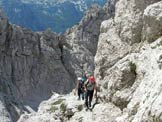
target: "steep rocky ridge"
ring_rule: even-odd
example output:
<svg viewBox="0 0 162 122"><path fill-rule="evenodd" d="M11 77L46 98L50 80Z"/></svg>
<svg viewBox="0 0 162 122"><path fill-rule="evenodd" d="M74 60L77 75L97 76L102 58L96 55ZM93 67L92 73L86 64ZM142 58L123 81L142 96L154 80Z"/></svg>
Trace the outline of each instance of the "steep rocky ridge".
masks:
<svg viewBox="0 0 162 122"><path fill-rule="evenodd" d="M1 30L0 34L1 50L0 54L1 58L1 74L0 78L2 97L4 99L3 103L5 112L10 116L9 121L16 121L20 115L24 112L29 112L34 111L30 109L37 109L37 107L42 100L48 99L52 92L63 93L68 93L72 89L74 84L73 81L76 77L82 74L82 72L88 71L87 74L93 74L94 68L94 58L96 51L98 38L100 29L99 28L102 21L113 15L114 8L109 8L105 6L104 8L100 8L98 5L94 5L91 10L89 10L79 25L71 29L63 36L54 33L49 30L43 32L35 33L27 29L14 25L9 24L7 17L1 12L1 19L0 23ZM78 49L82 44L83 48ZM81 55L82 59L81 61L79 57ZM77 37L73 37L74 34ZM93 44L90 47L89 44ZM110 6L109 4L106 6Z"/></svg>
<svg viewBox="0 0 162 122"><path fill-rule="evenodd" d="M106 7L109 6L114 6L115 2L111 4L113 5L109 4L103 8L101 8L97 5L94 5L91 10L89 10L79 25L71 29L63 36L58 35L48 30L44 32L38 33L34 33L29 30L20 27L15 25L10 25L7 18L1 13L2 17L1 24L1 57L1 75L2 97L6 96L3 106L6 108L6 113L8 112L9 116L11 116L10 121L14 121L24 112L29 112L33 111L29 107L35 109L41 101L47 99L51 95L52 91L59 93L66 93L73 88L73 80L84 72L88 74L93 74L94 68L94 58L96 51L101 22L114 14L114 7ZM81 54L82 60L78 59ZM83 48L79 48L82 44ZM77 37L73 37L74 34ZM91 44L91 46L88 45ZM88 65L91 64L91 66Z"/></svg>
<svg viewBox="0 0 162 122"><path fill-rule="evenodd" d="M72 88L73 84L72 79L69 74L64 67L62 63L61 55L61 50L59 46L62 40L60 36L48 30L44 32L40 33L35 33L29 30L14 25L10 25L6 16L0 11L0 66L0 84L1 88L0 90L2 97L2 105L7 108L3 110L8 110L10 115L14 122L22 112L21 110L25 109L23 104L28 105L34 109L38 106L41 101L46 99L50 97L53 91L60 93L65 93L69 92Z"/></svg>
<svg viewBox="0 0 162 122"><path fill-rule="evenodd" d="M96 66L95 73L100 85L101 85L102 91L101 96L108 102L112 102L116 106L123 112L123 116L116 119L116 121L125 122L156 122L161 121L160 111L158 111L158 114L152 111L159 109L154 106L154 104L160 105L162 103L159 99L161 92L160 88L156 88L161 84L160 78L161 79L158 75L160 72L158 66L160 51L161 43L160 39L156 41L156 39L161 37L161 7L161 2L155 3L159 0L139 1L133 0L129 1L125 0L120 0L116 5L116 10L114 19L110 19L103 22L101 26L101 32L99 40L97 53L95 59ZM155 41L155 43L149 44L149 43Z"/></svg>
<svg viewBox="0 0 162 122"><path fill-rule="evenodd" d="M66 41L63 39L66 46L63 46L62 58L60 55L60 60L66 68L65 69L72 75L80 76L84 72L89 75L93 73L88 69L94 69L94 65L89 67L89 64L95 63L95 74L99 88L98 98L93 101L95 106L92 112L88 111L86 113L84 106L84 101L76 101L77 97L73 95L73 92L67 95L59 95L54 93L50 99L42 102L39 107L37 112L33 112L29 114L23 114L17 122L43 122L47 121L52 122L54 121L59 122L74 122L79 121L85 122L89 121L100 122L162 122L162 110L160 109L162 104L161 98L162 94L161 90L162 82L161 72L162 62L162 56L161 49L162 51L161 24L162 2L159 0L145 0L141 1L135 0L113 0L108 2L109 6L103 9L100 9L96 6L90 10L93 14L94 13L89 24L84 27L87 28L83 31L83 24L87 21L82 20L80 24L74 27L70 30L66 32L65 37ZM10 114L6 109L4 105L6 103L4 98L2 97L1 104L3 112L5 110L4 116L6 121L10 120ZM96 17L96 13L92 10L99 10L99 16L103 15L108 20L101 22L100 18L98 25L94 22L97 20L92 20ZM98 34L99 38L96 43L94 43L93 48L90 47L96 33ZM45 42L49 39L44 39L46 50L50 44ZM81 32L85 32L82 39ZM100 30L96 29L101 24ZM38 36L43 36L39 32ZM86 52L89 56L85 56ZM87 32L90 28L90 33ZM88 41L85 41L87 37ZM95 60L93 59L95 55Z"/></svg>
<svg viewBox="0 0 162 122"><path fill-rule="evenodd" d="M152 1L148 1L142 0L143 4L135 0L131 1L124 0L120 0L116 5L116 10L114 19L110 19L103 22L101 26L101 32L99 40L96 58L95 63L96 61L96 72L97 77L103 77L100 75L98 75L98 73L102 74L109 68L113 65L120 59L130 52L133 44L141 42L142 40L143 19L143 14L146 7L150 4L158 1L159 0ZM108 62L107 60L105 61L104 59L108 59ZM101 66L97 66L100 65L101 63Z"/></svg>
<svg viewBox="0 0 162 122"><path fill-rule="evenodd" d="M94 73L95 66L94 65L94 57L96 54L97 47L99 34L100 34L100 26L102 21L114 16L115 7L116 0L112 0L112 1L108 3L102 8L97 5L93 5L91 9L87 11L85 16L81 21L79 24L68 30L65 34L66 41L69 45L69 48L65 48L64 51L64 59L65 65L67 69L71 74L75 78L84 74L90 75Z"/></svg>
<svg viewBox="0 0 162 122"><path fill-rule="evenodd" d="M97 53L95 57L95 72L98 83L100 87L100 91L98 97L99 100L98 103L93 110L93 112L86 112L84 108L78 110L79 106L85 104L80 101L76 101L76 97L74 97L72 93L67 96L60 96L54 95L55 99L47 101L43 104L40 105L38 113L32 114L27 114L22 116L19 122L24 122L22 121L30 122L34 120L37 121L50 121L52 122L51 118L59 122L63 121L68 122L73 122L80 121L85 122L89 121L100 122L162 122L162 113L161 108L162 103L161 98L162 94L161 90L162 82L161 72L162 62L162 56L161 49L162 51L161 24L162 2L159 0L145 0L141 1L135 0L118 0L114 8L115 8L115 12L113 17L107 20L102 22L100 30L100 34L97 49ZM60 99L64 99L60 104L60 106L56 106L52 103ZM59 108L63 102L66 106L63 112ZM48 118L44 117L44 114L49 114ZM53 111L47 111L50 110L54 110L51 108L59 107Z"/></svg>

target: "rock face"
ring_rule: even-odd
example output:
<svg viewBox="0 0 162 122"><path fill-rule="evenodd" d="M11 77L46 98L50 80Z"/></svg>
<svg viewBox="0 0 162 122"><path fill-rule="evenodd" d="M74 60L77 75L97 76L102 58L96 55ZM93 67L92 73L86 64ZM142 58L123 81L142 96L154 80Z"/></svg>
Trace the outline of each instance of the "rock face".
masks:
<svg viewBox="0 0 162 122"><path fill-rule="evenodd" d="M133 50L131 49L133 44L141 42L142 33L143 25L143 14L146 7L150 4L159 1L157 0L153 0L155 1L149 0L150 1L144 0L142 4L140 1L134 0L129 1L125 0L121 0L117 2L116 7L115 15L114 19L110 19L103 22L102 23L101 28L101 32L98 44L97 52L95 61L96 65L96 74L98 78L103 79L102 74L104 75L106 70L116 63L119 60L125 56Z"/></svg>
<svg viewBox="0 0 162 122"><path fill-rule="evenodd" d="M128 43L129 44L136 43L141 41L141 33L143 26L143 13L146 7L151 4L156 2L160 0L141 0L143 1L134 0L128 1L130 0L119 0L119 1L116 6L115 20L114 18L115 24L117 29L116 29L118 34L122 40L123 41Z"/></svg>
<svg viewBox="0 0 162 122"><path fill-rule="evenodd" d="M161 73L161 70L159 66L161 64L159 60L160 60L161 54L161 46L157 46L162 41L161 38L160 38L150 45L145 46L141 49L140 53L134 54L132 54L126 58L128 59L132 59L132 63L133 61L136 66L136 69L137 75L136 79L133 85L132 84L132 89L134 89L129 97L131 98L125 110L126 111L125 115L128 116L125 120L135 122L140 122L144 121L147 122L161 121L161 115L162 111L158 109L161 105L161 94L162 96L161 90L161 86L162 82L161 81L161 76L158 74ZM156 48L153 47L155 46Z"/></svg>
<svg viewBox="0 0 162 122"><path fill-rule="evenodd" d="M157 39L158 39L159 36L161 36L162 29L161 26L162 23L161 22L162 17L161 12L162 12L161 1L160 3L151 5L148 7L147 8L144 12L144 21L143 34L143 38L144 42L146 40L150 42L152 42Z"/></svg>
<svg viewBox="0 0 162 122"><path fill-rule="evenodd" d="M2 94L0 96L0 120L4 122L11 122L12 120L10 115L7 110L5 106L5 101Z"/></svg>
<svg viewBox="0 0 162 122"><path fill-rule="evenodd" d="M4 106L6 103L6 106L14 121L18 118L18 113L14 115L12 110L15 106L20 107L18 105L14 105L11 103L19 104L19 102L23 102L23 104L27 104L34 109L38 106L41 101L50 97L53 91L60 93L67 93L72 89L73 85L72 79L69 74L64 67L61 57L62 55L60 47L61 40L60 36L48 30L44 32L40 33L35 33L29 30L13 25L13 26L9 24L7 18L3 14L1 10L0 12L0 70L0 85L1 87L0 92L6 97L8 97L4 99Z"/></svg>
<svg viewBox="0 0 162 122"><path fill-rule="evenodd" d="M129 1L125 0L119 0L116 5L115 17L106 21L102 22L101 27L101 32L99 40L97 53L95 59L96 66L95 73L101 87L102 91L101 95L105 100L107 102L111 102L117 107L124 112L122 116L117 117L115 121L120 122L156 122L161 121L161 111L159 110L161 94L160 86L161 82L159 74L162 71L158 68L161 68L161 32L161 5L162 3L155 0L139 1L133 0ZM146 44L149 42L150 44Z"/></svg>
<svg viewBox="0 0 162 122"><path fill-rule="evenodd" d="M49 30L44 32L38 33L34 33L29 30L13 25L9 25L7 17L3 16L2 11L1 13L2 17L0 22L1 32L0 37L1 41L0 56L1 67L0 82L3 88L2 93L11 99L6 101L6 106L14 102L19 105L18 107L21 111L13 110L15 111L9 109L14 109L15 105L10 108L6 108L15 115L11 115L14 121L23 113L26 105L24 109L24 104L29 106L35 109L42 100L46 99L50 96L52 91L59 93L66 93L72 89L74 84L73 81L76 77L76 76L80 76L84 73L89 74L87 75L93 74L94 68L94 57L96 53L97 47L98 38L100 31L100 25L103 20L106 19L112 15L114 11L114 8L109 8L105 6L104 8L100 8L98 5L94 5L91 10L88 11L86 15L83 19L78 26L76 26L65 33L64 38L54 33ZM106 6L110 6L109 4Z"/></svg>
<svg viewBox="0 0 162 122"><path fill-rule="evenodd" d="M111 0L113 1L109 3L102 8L97 5L92 6L92 8L91 9L87 11L85 16L78 25L74 26L71 30L70 28L65 34L67 44L68 42L69 47L65 48L64 51L64 59L65 65L67 69L75 79L77 77L75 76L80 76L84 74L90 75L94 74L94 68L95 70L94 61L94 57L96 54L97 47L98 43L98 39L100 32L100 26L102 21L111 17L112 16L113 16L115 8L115 1L117 0Z"/></svg>
<svg viewBox="0 0 162 122"><path fill-rule="evenodd" d="M162 49L161 24L162 2L159 0L145 0L141 1L135 0L111 0L105 8L101 9L95 6L78 25L66 32L65 36L66 42L64 39L60 43L57 41L53 44L49 39L49 35L57 37L54 33L50 34L50 32L34 33L34 35L37 35L40 43L38 47L38 53L32 53L37 51L37 42L32 51L23 48L25 51L25 55L34 55L34 59L40 56L40 51L46 60L41 59L42 62L46 61L50 63L50 58L54 55L60 57L59 61L62 67L66 66L63 71L69 78L74 75L74 77L82 75L85 71L86 75L93 74L93 69L95 69L95 74L100 90L98 94L98 98L93 101L95 106L92 112L88 111L85 111L84 105L84 101L76 101L77 97L73 96L73 93L66 95L67 96L55 94L48 100L41 103L39 107L38 112L34 112L30 114L23 114L17 122L31 122L35 121L39 122L43 122L47 121L52 122L54 121L59 122L65 121L66 122L73 122L80 121L85 122L89 121L100 122L162 122L162 103L161 99L162 95L162 76L161 78L162 70ZM11 74L11 82L5 82L6 86L9 84L9 86L13 85L15 89L22 84L14 85L20 82L15 82L17 77L12 77L15 72L14 68L15 64L14 61L18 58L17 56L24 54L24 53L16 53L20 50L13 48L9 48L8 41L6 45L1 47L2 53L6 51L5 49L10 49L4 55L7 57L1 62L5 67L5 62L10 61L12 65L7 65L5 69L9 70L3 77ZM12 116L5 104L10 102L6 102L4 96L2 96L0 106L2 106L1 111L5 111L4 117L7 122L11 120ZM8 23L2 30L2 32L13 32L5 36L6 33L2 33L2 38L6 40L9 38L13 37L14 31ZM51 88L43 82L45 80L40 80L41 82L38 82L40 88ZM50 65L49 69L44 68L44 70L54 72L52 65ZM26 31L17 27L13 27L20 32L25 33ZM2 22L3 24L7 23L5 18ZM11 94L12 93L9 88L7 94ZM27 92L27 94L22 94L23 97L31 92ZM2 45L7 41L1 41ZM17 45L23 43L18 41ZM9 56L5 55L11 54L11 60ZM24 92L25 88L19 90ZM60 45L61 49L57 48L55 48ZM46 83L51 83L48 79ZM56 60L52 59L54 64ZM102 19L106 20L101 23ZM100 30L97 28L101 25ZM99 36L99 40L95 39ZM41 78L45 78L44 74ZM41 92L37 88L36 91ZM47 54L51 56L46 57ZM31 37L35 38L37 37L33 36ZM37 73L36 76L40 76ZM16 93L22 93L17 91ZM16 95L19 97L22 95Z"/></svg>

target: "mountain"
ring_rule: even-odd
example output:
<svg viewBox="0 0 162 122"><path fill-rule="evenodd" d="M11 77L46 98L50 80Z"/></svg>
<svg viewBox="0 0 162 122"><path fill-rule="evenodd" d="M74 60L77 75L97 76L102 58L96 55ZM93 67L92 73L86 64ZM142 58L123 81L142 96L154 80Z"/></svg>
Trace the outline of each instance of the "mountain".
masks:
<svg viewBox="0 0 162 122"><path fill-rule="evenodd" d="M66 29L71 27L79 22L83 16L85 11L93 4L96 3L102 6L106 3L107 0L0 0L0 4L7 14L9 18L10 21L14 24L16 24L33 30L34 31L40 31L44 30L48 28L52 28L53 31L58 32L64 32Z"/></svg>
<svg viewBox="0 0 162 122"><path fill-rule="evenodd" d="M41 102L48 99L55 92L62 94L69 93L74 87L76 78L83 72L88 74L92 74L94 69L94 56L96 52L97 48L98 39L100 31L100 26L102 21L108 19L107 9L101 7L97 5L93 5L91 9L87 11L86 15L83 18L79 24L68 30L64 35L60 35L53 32L49 29L44 32L33 32L27 29L16 25L12 25L2 11L0 9L0 120L3 120L3 122L16 122L23 113L29 113L37 110L38 107Z"/></svg>
<svg viewBox="0 0 162 122"><path fill-rule="evenodd" d="M3 122L77 122L162 122L162 44L162 0L109 0L107 4L103 7L94 4L86 13L82 20L76 25L69 29L62 35L53 32L49 29L42 32L35 32L10 23L4 13L0 9L0 120ZM85 101L78 100L74 90L76 83L76 78L81 77L85 73L88 77L93 74L96 80L98 93L93 99L92 104L94 108L86 111Z"/></svg>
<svg viewBox="0 0 162 122"><path fill-rule="evenodd" d="M98 86L98 97L92 102L95 106L91 112L84 107L84 101L78 101L73 92L67 95L61 95L55 94L48 100L42 102L39 107L37 113L25 114L21 116L18 122L27 122L38 121L43 122L47 121L51 122L55 121L60 122L112 122L161 122L162 120L162 100L162 33L162 0L110 0L110 5L108 8L110 14L109 18L101 23L99 37L98 41L95 41L97 44L96 52L94 63L95 63L95 75ZM94 22L101 21L92 17L90 22L88 21L83 21L85 26L77 27L79 26L74 27L66 34L68 38L67 40L71 48L63 50L69 55L73 55L70 58L72 67L77 75L80 66L76 66L79 61L81 67L83 62L83 69L87 69L87 62L89 67L93 61L90 60L94 52L89 47L93 45L94 47L92 39L96 30ZM88 52L86 57L84 51ZM92 9L92 15L95 15ZM114 9L110 9L115 7L115 13Z"/></svg>

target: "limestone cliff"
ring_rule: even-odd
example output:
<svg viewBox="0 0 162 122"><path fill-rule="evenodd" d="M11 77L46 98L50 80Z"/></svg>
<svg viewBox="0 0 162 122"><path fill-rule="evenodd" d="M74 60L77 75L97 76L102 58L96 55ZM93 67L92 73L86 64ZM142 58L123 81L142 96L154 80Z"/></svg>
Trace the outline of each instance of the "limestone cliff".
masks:
<svg viewBox="0 0 162 122"><path fill-rule="evenodd" d="M103 22L101 26L101 32L99 40L97 53L95 59L96 66L95 73L100 85L102 86L102 91L101 95L105 100L107 102L112 102L115 106L121 110L123 115L121 115L114 120L120 122L161 122L161 112L159 109L161 102L161 90L160 86L161 82L159 74L161 71L159 67L161 58L161 31L161 15L162 11L161 2L155 3L159 0L144 0L140 1L136 0L120 0L116 5L116 10L114 19L110 19Z"/></svg>
<svg viewBox="0 0 162 122"><path fill-rule="evenodd" d="M162 99L161 101L162 93L162 76L161 78L162 70L162 36L161 38L162 30L162 2L159 0L110 0L104 8L100 8L96 6L90 10L82 21L64 34L65 39L62 43L65 45L61 49L62 54L60 58L60 61L64 68L67 74L67 77L74 76L73 78L80 75L85 72L88 75L93 73L93 69L95 74L99 88L98 89L99 93L97 98L94 98L93 102L95 106L92 112L88 111L85 111L84 105L84 101L77 101L77 97L73 95L73 92L66 95L61 95L54 93L50 99L42 102L39 107L37 112L33 112L29 114L23 114L17 122L47 122L45 121L54 122L92 122L90 121L99 122L162 122ZM1 110L5 111L4 115L6 122L8 122L12 117L5 106L6 102L3 96L1 100L0 106L2 106ZM46 48L40 48L43 49L51 49L51 43L47 43L48 39L44 39L45 37L44 33L36 33L44 43ZM2 32L10 31L13 28L8 28L9 24L5 25ZM5 33L1 33L3 40L14 36L11 34L4 37ZM11 51L11 59L14 60L12 57L15 57L16 51ZM2 21L4 26L6 21ZM1 49L6 49L5 46ZM39 87L42 88L48 88L46 87ZM59 50L59 48L53 48ZM13 67L13 62L11 62L11 63ZM51 36L56 34L53 33Z"/></svg>
<svg viewBox="0 0 162 122"><path fill-rule="evenodd" d="M67 69L75 79L77 75L78 76L82 76L84 74L89 75L87 76L94 74L95 65L94 64L94 57L96 54L97 47L99 34L100 34L100 26L102 21L107 19L114 15L114 7L115 1L113 2L110 3L112 4L108 4L103 7L105 8L101 8L101 7L97 5L93 5L90 10L87 11L85 16L83 18L79 24L70 29L65 33L66 41L68 43L69 47L65 47L64 50L64 59L65 65Z"/></svg>
<svg viewBox="0 0 162 122"><path fill-rule="evenodd" d="M14 25L10 25L6 16L0 10L0 90L2 102L4 106L9 113L14 122L18 118L21 113L25 110L24 105L28 105L34 109L38 106L41 101L46 99L51 96L53 91L60 93L65 93L69 92L72 88L73 84L72 79L62 63L61 54L62 56L61 50L59 46L61 42L61 37L54 33L49 30L39 33L35 33L31 31ZM2 116L5 114L1 114L0 116ZM22 104L19 106L20 102ZM0 110L1 112L1 107Z"/></svg>

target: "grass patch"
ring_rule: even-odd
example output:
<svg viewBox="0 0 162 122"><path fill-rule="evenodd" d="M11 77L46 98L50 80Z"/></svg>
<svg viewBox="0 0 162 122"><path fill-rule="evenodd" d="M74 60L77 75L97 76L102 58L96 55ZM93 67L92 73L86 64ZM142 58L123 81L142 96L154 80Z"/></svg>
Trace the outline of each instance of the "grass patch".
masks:
<svg viewBox="0 0 162 122"><path fill-rule="evenodd" d="M162 119L159 117L152 116L154 117L151 118L151 122L162 122Z"/></svg>
<svg viewBox="0 0 162 122"><path fill-rule="evenodd" d="M51 104L53 105L57 105L62 103L65 99L60 99L58 100Z"/></svg>
<svg viewBox="0 0 162 122"><path fill-rule="evenodd" d="M48 111L52 112L53 114L57 109L58 111L58 107L54 106L52 106Z"/></svg>
<svg viewBox="0 0 162 122"><path fill-rule="evenodd" d="M133 71L136 75L136 68L137 68L135 63L131 62L130 61L129 65L132 73Z"/></svg>
<svg viewBox="0 0 162 122"><path fill-rule="evenodd" d="M77 109L79 110L77 111L82 111L83 109L83 105L79 105Z"/></svg>
<svg viewBox="0 0 162 122"><path fill-rule="evenodd" d="M64 113L65 113L65 112L67 108L68 107L64 104L66 103L62 103L60 106L61 111Z"/></svg>
<svg viewBox="0 0 162 122"><path fill-rule="evenodd" d="M108 82L105 82L103 86L104 89L108 89Z"/></svg>
<svg viewBox="0 0 162 122"><path fill-rule="evenodd" d="M78 121L78 122L82 122L83 121L83 117L80 117Z"/></svg>
<svg viewBox="0 0 162 122"><path fill-rule="evenodd" d="M150 47L153 49L157 48L158 47L162 46L162 41L160 41L156 46Z"/></svg>

